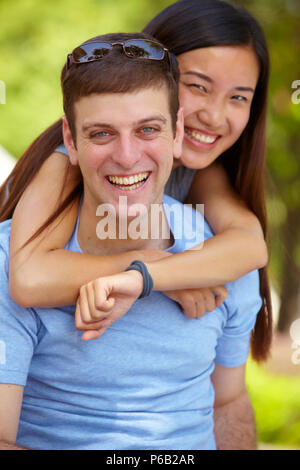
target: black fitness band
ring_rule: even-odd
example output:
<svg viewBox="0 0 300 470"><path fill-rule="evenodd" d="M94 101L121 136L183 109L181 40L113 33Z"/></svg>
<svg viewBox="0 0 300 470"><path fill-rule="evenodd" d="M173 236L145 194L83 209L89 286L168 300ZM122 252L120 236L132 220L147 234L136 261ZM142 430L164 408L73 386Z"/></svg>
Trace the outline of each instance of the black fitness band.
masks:
<svg viewBox="0 0 300 470"><path fill-rule="evenodd" d="M135 260L124 271L135 270L139 271L142 274L144 282L143 290L139 298L140 299L150 295L151 292L153 288L153 281L151 275L150 275L146 266L143 262L139 260Z"/></svg>

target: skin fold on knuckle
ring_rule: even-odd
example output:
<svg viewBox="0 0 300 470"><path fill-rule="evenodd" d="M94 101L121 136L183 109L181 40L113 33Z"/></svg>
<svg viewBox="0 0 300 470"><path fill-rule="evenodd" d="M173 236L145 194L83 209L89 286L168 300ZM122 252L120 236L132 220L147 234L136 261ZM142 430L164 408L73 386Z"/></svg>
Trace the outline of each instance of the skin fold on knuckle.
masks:
<svg viewBox="0 0 300 470"><path fill-rule="evenodd" d="M93 313L93 318L94 322L95 320L99 321L104 320L107 316L108 315L98 311Z"/></svg>

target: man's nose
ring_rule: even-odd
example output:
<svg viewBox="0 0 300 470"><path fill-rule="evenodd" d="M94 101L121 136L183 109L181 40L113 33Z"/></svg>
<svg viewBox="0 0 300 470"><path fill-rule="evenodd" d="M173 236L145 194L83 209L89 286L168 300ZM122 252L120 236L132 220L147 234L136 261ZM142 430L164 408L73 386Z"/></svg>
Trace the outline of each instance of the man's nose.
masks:
<svg viewBox="0 0 300 470"><path fill-rule="evenodd" d="M138 143L133 136L120 136L114 150L112 158L117 164L125 169L130 169L140 160L141 156L141 150Z"/></svg>
<svg viewBox="0 0 300 470"><path fill-rule="evenodd" d="M220 100L213 98L208 99L210 100L206 100L204 106L198 111L197 115L200 122L206 125L207 130L216 131L223 126L226 120L226 104Z"/></svg>

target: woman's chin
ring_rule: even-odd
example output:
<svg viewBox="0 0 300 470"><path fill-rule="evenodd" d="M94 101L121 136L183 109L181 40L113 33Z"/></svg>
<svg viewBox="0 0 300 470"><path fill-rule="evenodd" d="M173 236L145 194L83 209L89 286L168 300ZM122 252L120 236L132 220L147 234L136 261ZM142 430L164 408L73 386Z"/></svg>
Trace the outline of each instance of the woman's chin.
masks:
<svg viewBox="0 0 300 470"><path fill-rule="evenodd" d="M214 162L218 157L212 158L207 156L201 155L198 154L197 157L191 157L187 156L187 157L183 156L180 161L181 161L181 164L188 168L192 169L197 170L205 169L206 168Z"/></svg>

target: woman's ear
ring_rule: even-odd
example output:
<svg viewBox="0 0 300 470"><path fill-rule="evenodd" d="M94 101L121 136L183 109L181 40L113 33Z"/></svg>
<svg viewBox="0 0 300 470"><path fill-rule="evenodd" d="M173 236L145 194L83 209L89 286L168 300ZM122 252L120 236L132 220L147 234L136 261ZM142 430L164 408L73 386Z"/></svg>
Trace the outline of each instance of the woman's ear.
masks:
<svg viewBox="0 0 300 470"><path fill-rule="evenodd" d="M78 165L78 158L77 151L72 135L68 122L66 117L65 116L62 118L63 124L63 132L64 144L67 150L70 160L71 164L75 166Z"/></svg>
<svg viewBox="0 0 300 470"><path fill-rule="evenodd" d="M178 109L176 127L176 132L174 140L174 144L173 155L175 159L179 159L181 157L182 151L182 147L184 135L184 124L183 109L182 107Z"/></svg>

